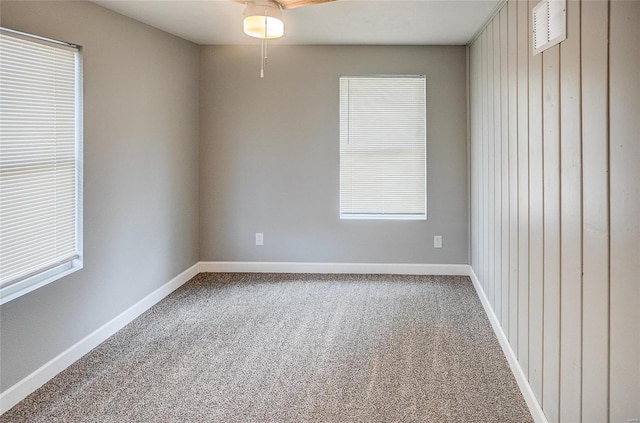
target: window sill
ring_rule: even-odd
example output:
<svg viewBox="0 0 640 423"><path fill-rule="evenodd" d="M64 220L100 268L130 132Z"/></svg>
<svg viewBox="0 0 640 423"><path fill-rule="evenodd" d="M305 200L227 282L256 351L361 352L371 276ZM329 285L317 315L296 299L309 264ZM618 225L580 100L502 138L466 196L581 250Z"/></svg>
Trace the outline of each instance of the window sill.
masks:
<svg viewBox="0 0 640 423"><path fill-rule="evenodd" d="M83 261L77 258L32 276L6 286L0 288L0 305L4 304L46 285L83 268Z"/></svg>
<svg viewBox="0 0 640 423"><path fill-rule="evenodd" d="M341 214L340 217L341 220L427 220L426 215L407 215L373 214Z"/></svg>

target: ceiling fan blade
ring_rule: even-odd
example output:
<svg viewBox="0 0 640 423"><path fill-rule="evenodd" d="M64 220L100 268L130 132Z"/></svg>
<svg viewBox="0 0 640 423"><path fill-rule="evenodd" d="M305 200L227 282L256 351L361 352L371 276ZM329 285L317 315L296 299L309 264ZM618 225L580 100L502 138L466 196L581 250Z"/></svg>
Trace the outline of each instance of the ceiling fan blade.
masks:
<svg viewBox="0 0 640 423"><path fill-rule="evenodd" d="M291 9L299 7L307 6L335 1L333 0L276 0L282 7L284 9Z"/></svg>
<svg viewBox="0 0 640 423"><path fill-rule="evenodd" d="M274 0L284 9L290 9L318 4L335 1L336 0ZM248 2L251 4L252 0L231 0L235 2L244 4Z"/></svg>

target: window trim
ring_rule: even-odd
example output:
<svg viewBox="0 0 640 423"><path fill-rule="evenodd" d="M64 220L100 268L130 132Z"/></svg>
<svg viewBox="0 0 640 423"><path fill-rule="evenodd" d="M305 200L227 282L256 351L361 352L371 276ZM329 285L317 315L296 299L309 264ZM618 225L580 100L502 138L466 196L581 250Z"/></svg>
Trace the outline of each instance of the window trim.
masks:
<svg viewBox="0 0 640 423"><path fill-rule="evenodd" d="M83 268L83 182L84 178L83 171L83 109L83 57L82 46L62 41L20 31L0 26L0 31L14 37L45 45L52 45L57 48L75 50L75 150L76 208L75 212L76 240L77 250L75 254L62 261L43 266L29 274L21 276L14 280L6 283L0 287L0 305L7 303L19 297L51 283Z"/></svg>

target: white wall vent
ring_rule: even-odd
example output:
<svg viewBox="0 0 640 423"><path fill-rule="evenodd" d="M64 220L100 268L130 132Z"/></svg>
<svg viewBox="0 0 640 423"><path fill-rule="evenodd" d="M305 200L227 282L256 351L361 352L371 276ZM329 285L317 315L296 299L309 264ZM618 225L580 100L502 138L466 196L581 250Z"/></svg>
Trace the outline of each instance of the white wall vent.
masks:
<svg viewBox="0 0 640 423"><path fill-rule="evenodd" d="M566 0L543 0L534 7L532 13L533 45L533 55L537 54L557 44L566 39Z"/></svg>

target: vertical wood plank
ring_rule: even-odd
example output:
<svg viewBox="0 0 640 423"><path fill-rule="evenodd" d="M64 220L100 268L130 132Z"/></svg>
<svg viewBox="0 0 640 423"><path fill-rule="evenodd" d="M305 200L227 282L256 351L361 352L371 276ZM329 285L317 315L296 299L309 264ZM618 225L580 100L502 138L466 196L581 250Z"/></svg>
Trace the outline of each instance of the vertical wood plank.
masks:
<svg viewBox="0 0 640 423"><path fill-rule="evenodd" d="M479 232L478 234L479 222L479 176L478 161L479 138L480 128L480 115L478 93L480 87L479 83L478 60L478 49L479 44L477 40L469 47L470 75L470 108L471 134L470 151L471 155L470 159L471 167L470 171L471 177L471 264L477 274L479 271Z"/></svg>
<svg viewBox="0 0 640 423"><path fill-rule="evenodd" d="M495 254L495 192L494 188L495 184L495 126L494 121L495 117L494 106L494 65L493 40L495 20L487 26L487 61L488 65L487 70L487 118L488 136L487 141L488 159L487 178L488 182L487 187L487 198L488 202L487 215L488 245L488 264L487 281L488 289L485 291L493 309L495 310L495 262L494 258Z"/></svg>
<svg viewBox="0 0 640 423"><path fill-rule="evenodd" d="M502 256L501 251L501 161L501 111L501 58L500 54L501 46L500 37L501 13L495 16L493 23L493 57L494 95L493 99L494 103L494 115L492 121L494 125L494 136L493 140L494 150L493 184L492 189L494 198L493 211L493 232L494 247L492 251L494 262L494 275L493 308L498 320L501 321L501 260Z"/></svg>
<svg viewBox="0 0 640 423"><path fill-rule="evenodd" d="M469 207L470 211L470 256L469 258L471 267L474 269L477 263L476 256L476 234L473 229L476 223L475 220L477 210L476 199L477 192L475 186L477 180L475 174L476 167L475 162L475 151L476 147L470 140L475 138L475 126L477 122L477 117L475 106L475 97L476 81L475 83L474 43L468 46L468 65L469 71L468 75L469 81L468 96L469 107L468 116L470 128L469 142L469 153L470 163L469 167L470 179L470 203Z"/></svg>
<svg viewBox="0 0 640 423"><path fill-rule="evenodd" d="M471 143L476 149L477 155L476 163L477 169L476 174L477 180L476 184L477 194L477 226L471 229L476 233L477 239L476 250L477 248L477 263L475 269L478 278L482 278L483 264L482 212L482 127L483 113L482 103L483 99L482 94L482 38L480 35L476 40L474 44L476 59L475 61L476 65L475 71L477 100L477 124L478 133L476 138L472 138Z"/></svg>
<svg viewBox="0 0 640 423"><path fill-rule="evenodd" d="M560 422L581 422L581 368L582 340L581 336L582 304L582 191L581 108L580 34L580 2L576 0L568 0L567 5L567 39L560 45L561 133L560 155L561 169L560 179L561 183L561 294L560 385Z"/></svg>
<svg viewBox="0 0 640 423"><path fill-rule="evenodd" d="M610 205L611 232L610 315L610 422L640 421L640 212L640 81L638 74L640 61L640 1L612 1L610 5L610 42L609 46L610 98Z"/></svg>
<svg viewBox="0 0 640 423"><path fill-rule="evenodd" d="M486 28L481 37L481 42L482 50L481 54L482 66L482 130L483 134L482 139L482 198L482 233L483 255L482 260L483 266L483 278L482 283L485 294L488 292L488 261L489 254L488 231L488 163L488 81L488 58L487 45L488 32Z"/></svg>
<svg viewBox="0 0 640 423"><path fill-rule="evenodd" d="M559 54L560 46L556 45L543 52L543 139L544 223L544 267L544 282L543 301L544 305L543 326L543 409L550 423L559 421L559 378L560 326L560 119L560 97L559 74L560 58Z"/></svg>
<svg viewBox="0 0 640 423"><path fill-rule="evenodd" d="M583 206L583 358L582 420L588 422L607 422L609 415L608 409L609 317L609 258L608 197L608 112L607 107L608 51L608 1L588 1L582 3L581 34L582 47L581 54L582 66Z"/></svg>
<svg viewBox="0 0 640 423"><path fill-rule="evenodd" d="M529 299L530 312L529 317L529 380L534 393L541 404L542 402L543 317L544 313L543 302L543 233L544 225L543 182L542 83L542 55L538 54L529 58L529 154L530 176L529 196L530 200L529 208L530 218L529 263L530 276ZM530 10L537 4L538 0L529 0ZM529 52L532 51L532 40L530 35Z"/></svg>
<svg viewBox="0 0 640 423"><path fill-rule="evenodd" d="M518 279L519 283L518 294L518 360L525 375L529 376L529 238L529 137L528 110L529 102L528 98L529 60L529 31L528 6L527 2L517 1L517 22L518 26L517 43L518 47L517 51L518 107L518 187L519 192L518 219L518 241L519 245L518 252Z"/></svg>
<svg viewBox="0 0 640 423"><path fill-rule="evenodd" d="M518 352L517 338L518 332L518 256L519 252L518 237L518 151L517 135L518 133L517 120L517 5L513 0L507 4L508 16L508 109L509 181L509 271L508 275L509 285L509 327L508 336L513 351L517 356Z"/></svg>
<svg viewBox="0 0 640 423"><path fill-rule="evenodd" d="M477 91L478 128L477 126L478 133L477 138L470 141L477 146L477 156L476 160L477 170L476 174L477 178L477 224L474 229L477 236L477 254L478 266L476 271L478 278L482 278L484 266L483 255L484 253L483 222L482 218L483 214L483 187L482 183L483 179L483 151L482 147L483 133L483 97L482 88L483 82L482 78L483 72L483 58L482 37L478 37L474 45L476 46L476 74Z"/></svg>
<svg viewBox="0 0 640 423"><path fill-rule="evenodd" d="M501 313L502 325L505 335L509 333L509 255L510 251L509 238L509 170L508 105L508 64L507 60L508 46L508 14L507 7L505 4L500 13L500 74L501 114L500 118L501 128L501 207L500 219L501 229L501 248L500 252L501 256L501 303L502 309Z"/></svg>

